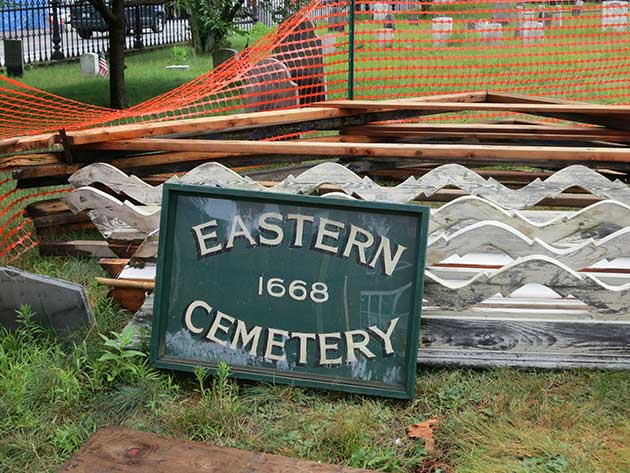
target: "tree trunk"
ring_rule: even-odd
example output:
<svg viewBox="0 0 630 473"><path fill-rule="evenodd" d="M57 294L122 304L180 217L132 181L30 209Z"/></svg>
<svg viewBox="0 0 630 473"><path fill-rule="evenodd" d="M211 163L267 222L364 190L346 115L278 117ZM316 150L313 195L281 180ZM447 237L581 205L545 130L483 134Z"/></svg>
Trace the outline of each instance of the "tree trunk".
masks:
<svg viewBox="0 0 630 473"><path fill-rule="evenodd" d="M124 54L126 34L126 24L124 13L124 0L113 0L111 10L114 18L113 22L109 23L110 47L110 104L111 108L122 109L127 107L124 82Z"/></svg>

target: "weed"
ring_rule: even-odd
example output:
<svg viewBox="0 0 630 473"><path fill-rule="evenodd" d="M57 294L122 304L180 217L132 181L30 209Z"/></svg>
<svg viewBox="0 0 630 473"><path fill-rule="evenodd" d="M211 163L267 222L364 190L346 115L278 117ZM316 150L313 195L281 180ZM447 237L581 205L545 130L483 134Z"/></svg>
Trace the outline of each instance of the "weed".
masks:
<svg viewBox="0 0 630 473"><path fill-rule="evenodd" d="M125 379L131 377L138 377L142 372L142 366L144 362L140 363L138 359L146 358L146 354L139 351L127 348L133 341L134 332L132 327L128 327L121 333L111 331L114 338L110 338L104 334L100 334L105 346L108 350L102 354L98 361L106 363L108 371L106 375L107 381L111 383L120 378Z"/></svg>

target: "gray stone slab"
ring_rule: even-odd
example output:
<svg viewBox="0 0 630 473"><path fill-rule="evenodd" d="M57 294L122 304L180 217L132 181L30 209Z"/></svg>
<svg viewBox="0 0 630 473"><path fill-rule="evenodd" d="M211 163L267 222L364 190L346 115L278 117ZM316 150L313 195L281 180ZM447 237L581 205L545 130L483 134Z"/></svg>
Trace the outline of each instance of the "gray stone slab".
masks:
<svg viewBox="0 0 630 473"><path fill-rule="evenodd" d="M299 106L299 94L297 84L291 80L291 74L285 64L278 60L273 58L265 58L258 63L254 68L247 72L243 81L246 103L246 112L252 112L267 111L282 108L289 108Z"/></svg>
<svg viewBox="0 0 630 473"><path fill-rule="evenodd" d="M23 76L24 70L23 48L21 40L4 39L3 42L5 57L5 63L8 76L14 76L19 77Z"/></svg>
<svg viewBox="0 0 630 473"><path fill-rule="evenodd" d="M325 101L327 96L322 40L315 34L315 25L309 20L305 20L296 26L294 31L285 38L273 52L273 57L287 66L290 72L292 80L298 85L301 105Z"/></svg>
<svg viewBox="0 0 630 473"><path fill-rule="evenodd" d="M238 54L238 50L231 48L220 48L214 52L212 56L213 58L213 66L216 67Z"/></svg>
<svg viewBox="0 0 630 473"><path fill-rule="evenodd" d="M500 23L508 23L512 20L512 16L514 12L514 2L497 2L492 4L493 11L492 12L492 21Z"/></svg>
<svg viewBox="0 0 630 473"><path fill-rule="evenodd" d="M61 334L68 334L73 331L89 328L94 321L83 287L77 284L24 271L10 267L0 267L0 324L12 331L19 327L17 311L21 305L29 305L33 314L33 321L46 328L50 328Z"/></svg>

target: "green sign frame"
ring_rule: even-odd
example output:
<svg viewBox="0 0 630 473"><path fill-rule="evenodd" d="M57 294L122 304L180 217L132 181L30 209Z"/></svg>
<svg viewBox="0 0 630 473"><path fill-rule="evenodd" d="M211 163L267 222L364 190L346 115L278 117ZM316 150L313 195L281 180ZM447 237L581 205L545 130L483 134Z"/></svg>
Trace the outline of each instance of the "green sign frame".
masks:
<svg viewBox="0 0 630 473"><path fill-rule="evenodd" d="M429 216L429 207L420 206L165 183L163 193L150 360L154 367L191 372L199 365L214 374L221 360L228 363L235 378L406 399L414 397Z"/></svg>

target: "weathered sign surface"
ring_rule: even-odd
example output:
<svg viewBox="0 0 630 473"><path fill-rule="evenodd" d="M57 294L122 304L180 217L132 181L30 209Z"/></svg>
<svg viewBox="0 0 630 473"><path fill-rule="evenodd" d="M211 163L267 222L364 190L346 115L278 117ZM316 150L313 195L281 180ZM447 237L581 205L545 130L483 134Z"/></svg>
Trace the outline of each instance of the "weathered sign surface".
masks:
<svg viewBox="0 0 630 473"><path fill-rule="evenodd" d="M152 362L159 367L192 371L196 365L214 369L221 360L228 363L236 377L406 398L412 397L414 391L424 266L429 212L422 206L379 203L169 184L164 189L152 347Z"/></svg>

